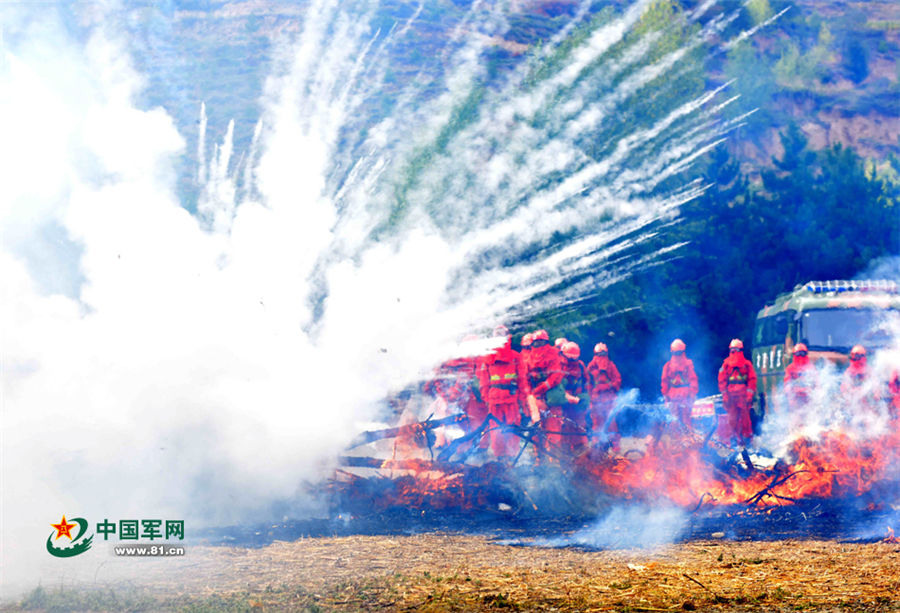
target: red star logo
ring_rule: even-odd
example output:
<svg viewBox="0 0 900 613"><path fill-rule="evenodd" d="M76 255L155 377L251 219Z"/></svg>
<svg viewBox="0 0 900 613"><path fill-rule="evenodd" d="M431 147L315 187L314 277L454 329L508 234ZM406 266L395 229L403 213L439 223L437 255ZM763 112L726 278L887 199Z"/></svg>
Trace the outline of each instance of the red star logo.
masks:
<svg viewBox="0 0 900 613"><path fill-rule="evenodd" d="M51 524L57 531L56 540L63 536L67 536L72 541L72 537L70 530L78 524L69 524L63 514L60 524Z"/></svg>

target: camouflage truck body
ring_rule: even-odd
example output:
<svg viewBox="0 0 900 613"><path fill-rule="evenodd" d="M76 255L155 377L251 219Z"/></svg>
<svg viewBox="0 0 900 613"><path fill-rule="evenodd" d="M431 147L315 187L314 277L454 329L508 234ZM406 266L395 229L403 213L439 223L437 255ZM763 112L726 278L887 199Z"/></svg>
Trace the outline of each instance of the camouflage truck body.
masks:
<svg viewBox="0 0 900 613"><path fill-rule="evenodd" d="M869 351L876 351L890 343L891 333L886 328L887 318L900 314L900 293L894 281L868 281L813 281L795 287L792 291L779 295L773 303L760 310L757 316L753 337L752 361L758 375L758 418L763 415L768 404L777 403L777 391L781 388L786 367L790 363L794 344L801 342L807 345L811 363L816 364L828 361L842 367L846 366L852 345L861 344Z"/></svg>

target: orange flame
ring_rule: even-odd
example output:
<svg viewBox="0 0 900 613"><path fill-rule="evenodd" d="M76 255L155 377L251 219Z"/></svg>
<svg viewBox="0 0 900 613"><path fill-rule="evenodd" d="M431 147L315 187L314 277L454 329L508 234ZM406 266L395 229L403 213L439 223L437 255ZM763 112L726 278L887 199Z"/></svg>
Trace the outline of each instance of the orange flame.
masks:
<svg viewBox="0 0 900 613"><path fill-rule="evenodd" d="M790 504L800 499L856 496L868 492L879 482L888 477L899 441L897 433L869 441L858 441L841 432L826 433L819 442L802 439L795 441L789 454L792 462L779 467L776 473L755 471L748 476L738 477L722 473L702 457L699 446L679 446L678 440L650 447L645 455L635 460L617 458L610 462L595 464L587 468L601 482L604 492L630 499L643 500L665 498L683 507L696 506L701 499L716 504L750 503L759 506Z"/></svg>
<svg viewBox="0 0 900 613"><path fill-rule="evenodd" d="M749 466L729 470L710 462L710 454L697 439L665 436L648 447L641 457L619 457L587 453L572 458L570 478L601 492L624 499L650 502L665 500L685 508L698 508L703 504L723 505L742 504L759 507L793 504L803 499L853 497L871 492L881 481L900 481L900 429L878 438L862 440L840 431L826 432L819 440L797 439L784 460L768 471ZM421 433L412 425L396 442L393 459L385 460L381 468L390 471L393 483L376 502L376 506L400 506L439 509L479 507L491 499L491 492L502 480L506 467L496 462L475 467L463 464L441 465L421 459L422 450L412 439Z"/></svg>

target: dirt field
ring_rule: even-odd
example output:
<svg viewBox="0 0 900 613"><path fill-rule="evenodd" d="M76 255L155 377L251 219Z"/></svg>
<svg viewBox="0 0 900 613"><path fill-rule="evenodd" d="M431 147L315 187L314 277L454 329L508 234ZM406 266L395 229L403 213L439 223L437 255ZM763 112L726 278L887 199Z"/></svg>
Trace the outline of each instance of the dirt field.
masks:
<svg viewBox="0 0 900 613"><path fill-rule="evenodd" d="M400 537L307 538L292 542L278 542L260 549L217 547L192 547L182 559L116 560L103 570L104 582L58 589L38 589L5 610L175 610L207 611L356 610L490 611L513 610L596 611L724 610L731 611L816 610L853 611L900 611L900 544L848 544L820 541L743 542L713 540L670 546L658 551L587 551L499 545L485 537L441 534ZM136 563L141 564L140 581L134 580Z"/></svg>

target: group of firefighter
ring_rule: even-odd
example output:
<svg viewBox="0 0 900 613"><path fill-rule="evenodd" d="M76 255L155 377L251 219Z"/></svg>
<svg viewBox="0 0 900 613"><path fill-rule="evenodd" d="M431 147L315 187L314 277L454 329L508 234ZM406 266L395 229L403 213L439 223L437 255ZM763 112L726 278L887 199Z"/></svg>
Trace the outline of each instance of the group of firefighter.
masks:
<svg viewBox="0 0 900 613"><path fill-rule="evenodd" d="M615 417L615 404L623 382L620 372L610 357L607 345L601 342L594 345L592 358L586 365L582 360L579 344L559 337L552 344L547 331L542 329L523 335L520 352L513 349L511 336L505 326L497 326L493 335L504 339L503 344L488 355L453 359L439 366L435 378L424 386L448 411L452 406L466 415L465 428L469 433L483 428L487 419L491 422L480 442L483 448L489 445L496 458L511 458L519 452L522 430L515 431L526 423L539 425L528 439L535 445L536 461L557 457L559 451L574 454L600 444L618 447L620 437ZM752 364L743 354L743 343L735 338L717 376L726 418L719 420L718 437L727 443L747 443L752 436L751 410L756 386L757 375ZM686 355L686 344L677 338L670 345L671 356L662 369L661 393L672 416L671 427L683 434L693 433L692 412L698 393L698 380L693 363ZM812 370L805 345L799 343L793 347L793 359L784 376L786 390L792 404L809 402ZM866 377L865 350L858 345L851 352L846 385L850 388L863 385ZM900 405L900 376L895 375L890 385L895 406Z"/></svg>
<svg viewBox="0 0 900 613"><path fill-rule="evenodd" d="M842 377L840 390L842 398L857 411L873 409L880 404L887 405L891 419L900 426L900 369L893 370L886 385L874 379L874 374L870 372L867 362L867 350L861 345L855 345L851 350L849 356L849 364ZM809 360L807 345L798 343L793 346L791 363L786 367L784 378L784 389L789 406L796 413L811 402L813 393L820 384L820 372Z"/></svg>

